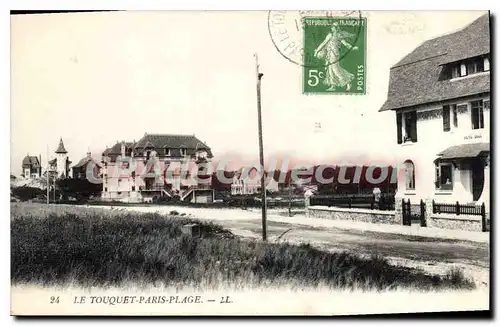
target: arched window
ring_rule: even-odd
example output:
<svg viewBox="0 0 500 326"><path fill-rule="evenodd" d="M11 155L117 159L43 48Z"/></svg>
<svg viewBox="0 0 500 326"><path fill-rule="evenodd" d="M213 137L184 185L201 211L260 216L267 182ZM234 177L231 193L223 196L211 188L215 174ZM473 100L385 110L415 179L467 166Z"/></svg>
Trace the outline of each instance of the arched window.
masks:
<svg viewBox="0 0 500 326"><path fill-rule="evenodd" d="M415 188L415 169L414 164L411 160L407 160L404 162L405 170L405 178L406 190L414 190Z"/></svg>

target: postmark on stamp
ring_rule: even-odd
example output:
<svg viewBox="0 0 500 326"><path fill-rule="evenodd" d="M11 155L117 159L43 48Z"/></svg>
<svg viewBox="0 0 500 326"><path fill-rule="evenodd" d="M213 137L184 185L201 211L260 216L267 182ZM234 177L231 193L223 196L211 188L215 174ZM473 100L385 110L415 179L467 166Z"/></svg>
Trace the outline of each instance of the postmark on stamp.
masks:
<svg viewBox="0 0 500 326"><path fill-rule="evenodd" d="M331 11L311 10L304 11L269 11L268 18L268 27L270 38L275 48L280 55L291 63L305 67L304 58L304 17L349 17L355 19L361 19L361 12L350 10Z"/></svg>
<svg viewBox="0 0 500 326"><path fill-rule="evenodd" d="M303 77L303 94L366 94L366 18L344 17L303 17L303 47L304 51Z"/></svg>

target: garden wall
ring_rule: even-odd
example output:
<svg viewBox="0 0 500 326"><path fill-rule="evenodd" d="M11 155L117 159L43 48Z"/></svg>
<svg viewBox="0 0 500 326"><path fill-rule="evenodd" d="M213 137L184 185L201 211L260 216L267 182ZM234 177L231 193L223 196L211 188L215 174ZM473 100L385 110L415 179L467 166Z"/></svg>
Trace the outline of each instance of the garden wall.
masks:
<svg viewBox="0 0 500 326"><path fill-rule="evenodd" d="M463 215L441 214L434 214L427 217L427 226L430 227L440 228L447 229L454 229L458 230L482 232L482 216Z"/></svg>
<svg viewBox="0 0 500 326"><path fill-rule="evenodd" d="M441 213L433 213L432 206L432 200L428 199L426 202L426 218L427 226L431 227L447 229L452 229L468 231L474 231L481 232L483 231L482 218L481 216L471 215L460 215ZM490 212L486 211L486 221L489 221L489 213ZM487 223L486 230L489 230L489 223Z"/></svg>
<svg viewBox="0 0 500 326"><path fill-rule="evenodd" d="M307 217L322 218L334 220L349 220L361 222L384 224L394 224L401 225L401 216L396 214L395 211L386 211L366 209L356 208L342 208L338 207L316 206L309 206L307 210Z"/></svg>

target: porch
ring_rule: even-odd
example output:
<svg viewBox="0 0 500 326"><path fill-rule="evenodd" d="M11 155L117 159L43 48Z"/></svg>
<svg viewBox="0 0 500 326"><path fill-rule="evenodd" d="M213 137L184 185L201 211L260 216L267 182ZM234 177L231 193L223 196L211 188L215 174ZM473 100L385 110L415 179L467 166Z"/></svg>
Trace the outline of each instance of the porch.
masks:
<svg viewBox="0 0 500 326"><path fill-rule="evenodd" d="M462 203L478 205L485 203L489 204L489 193L490 187L489 183L490 175L489 168L490 150L489 143L475 143L473 144L464 144L450 147L439 153L434 161L435 167L435 191L433 196L436 201L447 203L454 203L458 201Z"/></svg>

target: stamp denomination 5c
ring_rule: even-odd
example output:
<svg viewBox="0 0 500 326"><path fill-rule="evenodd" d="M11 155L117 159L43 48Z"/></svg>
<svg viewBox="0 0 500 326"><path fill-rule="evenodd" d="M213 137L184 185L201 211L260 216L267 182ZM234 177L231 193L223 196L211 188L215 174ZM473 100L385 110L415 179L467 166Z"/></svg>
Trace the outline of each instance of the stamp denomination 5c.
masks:
<svg viewBox="0 0 500 326"><path fill-rule="evenodd" d="M304 35L303 39L304 43L303 88L304 94L318 93L333 94L366 94L366 18L342 17L304 17L303 21Z"/></svg>

